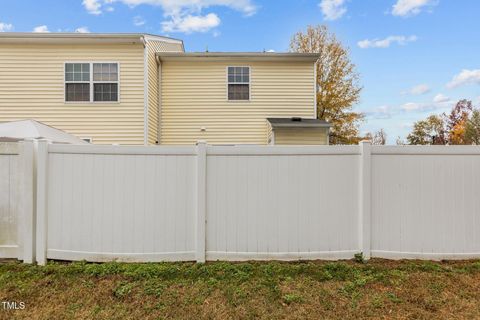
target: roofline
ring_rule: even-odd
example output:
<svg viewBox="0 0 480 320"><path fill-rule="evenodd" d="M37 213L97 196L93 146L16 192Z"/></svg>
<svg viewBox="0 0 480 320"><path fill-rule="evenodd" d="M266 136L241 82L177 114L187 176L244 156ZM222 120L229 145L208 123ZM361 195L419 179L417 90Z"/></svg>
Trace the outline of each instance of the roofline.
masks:
<svg viewBox="0 0 480 320"><path fill-rule="evenodd" d="M278 128L283 128L287 129L292 128L328 128L332 127L332 125L328 123L324 124L310 124L306 123L294 124L286 124L288 123L281 124L275 123L277 124L270 123L273 129Z"/></svg>
<svg viewBox="0 0 480 320"><path fill-rule="evenodd" d="M268 123L269 122L273 129L278 128L286 128L284 129L293 128L328 128L332 127L332 124L326 121L322 120L318 120L319 122L314 123L310 122L302 122L304 121L292 122L294 121L281 123L276 122L272 122L271 120L275 120L284 119L282 118L267 118ZM307 120L316 120L318 119L304 119ZM284 118L288 120L292 118Z"/></svg>
<svg viewBox="0 0 480 320"><path fill-rule="evenodd" d="M320 56L316 53L282 53L260 52L200 52L178 53L165 53L161 52L156 54L159 60L163 61L192 60L202 60L206 61L213 60L263 60L286 61L293 61L316 62Z"/></svg>
<svg viewBox="0 0 480 320"><path fill-rule="evenodd" d="M35 43L90 43L88 42L100 43L104 42L109 43L143 43L147 40L154 40L181 44L183 48L183 41L179 39L149 34L137 33L45 33L23 32L4 32L0 34L0 43L23 43L21 44Z"/></svg>

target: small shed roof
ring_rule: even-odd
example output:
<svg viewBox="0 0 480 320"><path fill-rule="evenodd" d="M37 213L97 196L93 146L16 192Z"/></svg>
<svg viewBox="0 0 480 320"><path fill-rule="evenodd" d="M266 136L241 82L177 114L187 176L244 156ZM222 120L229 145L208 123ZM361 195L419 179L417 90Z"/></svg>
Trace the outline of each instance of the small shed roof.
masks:
<svg viewBox="0 0 480 320"><path fill-rule="evenodd" d="M0 140L5 142L18 141L26 139L48 139L54 143L75 144L88 144L87 142L73 135L34 120L22 120L18 121L0 123Z"/></svg>
<svg viewBox="0 0 480 320"><path fill-rule="evenodd" d="M267 118L273 129L274 128L327 128L332 127L330 123L324 120L314 119L308 119L296 117L290 118Z"/></svg>

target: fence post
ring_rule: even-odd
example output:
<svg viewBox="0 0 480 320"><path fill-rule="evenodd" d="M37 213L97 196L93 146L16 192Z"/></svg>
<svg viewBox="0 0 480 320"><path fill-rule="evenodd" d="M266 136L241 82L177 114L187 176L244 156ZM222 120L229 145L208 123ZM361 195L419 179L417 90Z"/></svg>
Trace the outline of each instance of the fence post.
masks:
<svg viewBox="0 0 480 320"><path fill-rule="evenodd" d="M198 263L202 263L206 261L206 187L206 141L197 141L197 164L196 177L197 175L196 194L197 197L196 202L196 229L195 241L196 245L195 258Z"/></svg>
<svg viewBox="0 0 480 320"><path fill-rule="evenodd" d="M361 156L360 162L359 199L359 243L364 259L368 260L371 256L371 141L362 141L359 143Z"/></svg>
<svg viewBox="0 0 480 320"><path fill-rule="evenodd" d="M23 249L21 253L19 253L19 259L23 260L24 263L33 263L35 259L35 177L34 148L33 139L26 139L20 143L20 174L18 198L19 198L19 219L18 223L19 227L19 231L18 235L23 243Z"/></svg>
<svg viewBox="0 0 480 320"><path fill-rule="evenodd" d="M36 222L37 226L36 231L36 260L39 265L45 265L47 261L47 188L47 181L48 159L48 148L49 140L39 140L37 150L37 193L36 216Z"/></svg>

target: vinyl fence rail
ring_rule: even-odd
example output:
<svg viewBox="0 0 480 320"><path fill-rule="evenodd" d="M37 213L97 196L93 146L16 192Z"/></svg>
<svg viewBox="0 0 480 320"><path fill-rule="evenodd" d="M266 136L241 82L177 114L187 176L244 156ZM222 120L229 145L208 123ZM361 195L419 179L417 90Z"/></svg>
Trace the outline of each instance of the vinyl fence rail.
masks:
<svg viewBox="0 0 480 320"><path fill-rule="evenodd" d="M151 262L162 261L257 260L348 259L361 252L367 260L372 257L399 259L463 259L480 257L480 148L475 146L372 146L367 141L355 146L212 146L200 141L196 146L134 146L57 145L40 140L36 153L33 141L23 143L26 156L20 156L23 171L31 173L21 174L25 193L19 214L22 218L21 249L24 261L45 264L47 259L101 261Z"/></svg>

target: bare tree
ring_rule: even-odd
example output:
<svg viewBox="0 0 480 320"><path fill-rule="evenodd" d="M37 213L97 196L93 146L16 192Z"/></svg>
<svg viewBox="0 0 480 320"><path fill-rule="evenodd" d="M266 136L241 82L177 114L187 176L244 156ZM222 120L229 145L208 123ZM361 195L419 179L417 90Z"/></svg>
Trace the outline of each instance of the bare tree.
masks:
<svg viewBox="0 0 480 320"><path fill-rule="evenodd" d="M385 145L387 140L387 135L383 128L373 134L371 133L370 132L366 134L365 139L370 141L373 145Z"/></svg>

